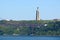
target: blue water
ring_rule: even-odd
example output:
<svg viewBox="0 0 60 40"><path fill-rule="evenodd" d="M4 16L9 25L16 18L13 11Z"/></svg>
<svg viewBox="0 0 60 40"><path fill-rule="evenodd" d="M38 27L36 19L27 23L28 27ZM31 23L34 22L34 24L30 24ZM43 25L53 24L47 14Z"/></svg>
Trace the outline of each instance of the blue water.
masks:
<svg viewBox="0 0 60 40"><path fill-rule="evenodd" d="M60 40L60 37L55 37L43 36L35 37L37 36L21 36L15 37L17 36L0 36L0 40Z"/></svg>

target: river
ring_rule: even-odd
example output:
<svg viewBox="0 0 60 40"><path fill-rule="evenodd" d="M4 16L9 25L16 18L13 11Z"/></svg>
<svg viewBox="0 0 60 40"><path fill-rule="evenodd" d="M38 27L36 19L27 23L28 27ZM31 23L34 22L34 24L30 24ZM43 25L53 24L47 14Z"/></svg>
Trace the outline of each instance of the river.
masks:
<svg viewBox="0 0 60 40"><path fill-rule="evenodd" d="M0 36L0 40L60 40L60 37L56 36L57 37L51 36Z"/></svg>

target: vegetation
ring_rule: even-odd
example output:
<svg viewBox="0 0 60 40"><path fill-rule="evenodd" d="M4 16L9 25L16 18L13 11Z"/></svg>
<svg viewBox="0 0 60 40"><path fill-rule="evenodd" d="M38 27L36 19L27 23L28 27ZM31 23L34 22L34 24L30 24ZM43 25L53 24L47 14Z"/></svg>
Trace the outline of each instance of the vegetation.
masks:
<svg viewBox="0 0 60 40"><path fill-rule="evenodd" d="M37 21L33 20L29 21L15 21L11 20L13 21L0 20L0 35L27 35L40 36L60 36L60 21L52 20L45 20Z"/></svg>

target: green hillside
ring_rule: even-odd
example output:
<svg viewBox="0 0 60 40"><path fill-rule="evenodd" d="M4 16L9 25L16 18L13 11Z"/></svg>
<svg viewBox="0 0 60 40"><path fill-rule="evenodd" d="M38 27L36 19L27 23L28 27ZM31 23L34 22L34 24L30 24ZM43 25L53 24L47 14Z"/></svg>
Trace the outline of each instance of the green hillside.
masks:
<svg viewBox="0 0 60 40"><path fill-rule="evenodd" d="M25 21L27 20L23 21L19 21L9 20L11 21L4 20L0 20L0 35L26 35L31 36L29 35L38 36L60 36L60 21L52 20L41 20L39 21L31 20Z"/></svg>

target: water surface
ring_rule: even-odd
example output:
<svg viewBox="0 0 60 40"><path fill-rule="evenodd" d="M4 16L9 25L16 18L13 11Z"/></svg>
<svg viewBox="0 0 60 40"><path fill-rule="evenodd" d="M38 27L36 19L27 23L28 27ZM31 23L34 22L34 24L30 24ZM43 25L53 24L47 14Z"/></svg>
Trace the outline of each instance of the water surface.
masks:
<svg viewBox="0 0 60 40"><path fill-rule="evenodd" d="M46 36L0 36L0 40L60 40L60 37L56 37Z"/></svg>

